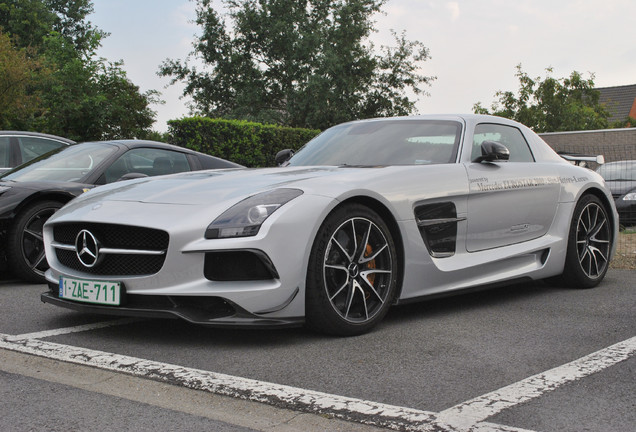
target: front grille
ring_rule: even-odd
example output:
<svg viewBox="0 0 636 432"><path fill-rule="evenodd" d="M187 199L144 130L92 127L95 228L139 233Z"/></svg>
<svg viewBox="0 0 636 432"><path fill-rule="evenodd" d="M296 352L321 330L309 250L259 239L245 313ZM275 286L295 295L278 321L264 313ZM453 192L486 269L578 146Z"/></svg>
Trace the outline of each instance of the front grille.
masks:
<svg viewBox="0 0 636 432"><path fill-rule="evenodd" d="M66 250L58 249L56 252L57 260L63 265L74 270L80 271L92 274L107 275L113 276L114 275L133 276L148 275L156 273L160 270L163 265L165 259L165 255L129 255L125 254L117 255L111 254L105 255L101 261L93 267L85 267L79 260L75 252Z"/></svg>
<svg viewBox="0 0 636 432"><path fill-rule="evenodd" d="M54 240L60 243L73 245L79 232L84 229L88 230L94 234L105 247L113 248L132 249L159 250L164 250L168 248L169 237L168 233L164 231L150 228L111 224L88 223L82 224L73 223L71 224L59 224L54 226Z"/></svg>
<svg viewBox="0 0 636 432"><path fill-rule="evenodd" d="M56 256L60 264L71 269L97 275L110 275L133 276L148 275L156 273L161 269L165 260L165 253L168 247L169 237L167 232L150 228L111 224L86 223L81 224L73 223L71 224L61 224L53 226L53 235L55 243L66 246L56 248ZM122 251L115 253L100 253L101 257L93 267L87 267L79 259L74 247L77 236L83 230L88 230L99 242L100 249L117 249ZM160 255L139 253L136 251L151 251L164 252Z"/></svg>

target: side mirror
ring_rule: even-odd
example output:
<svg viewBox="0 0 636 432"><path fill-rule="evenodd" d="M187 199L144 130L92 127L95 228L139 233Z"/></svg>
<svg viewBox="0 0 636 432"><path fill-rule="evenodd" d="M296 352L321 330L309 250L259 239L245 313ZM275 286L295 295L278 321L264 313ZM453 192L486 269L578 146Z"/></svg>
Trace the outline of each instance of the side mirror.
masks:
<svg viewBox="0 0 636 432"><path fill-rule="evenodd" d="M278 152L275 157L275 162L277 166L285 166L286 164L289 160L294 155L294 151L291 149L285 149Z"/></svg>
<svg viewBox="0 0 636 432"><path fill-rule="evenodd" d="M498 142L492 141L484 141L481 145L482 156L476 158L473 162L479 163L484 161L488 162L499 161L508 161L510 157L510 153L508 149L502 144Z"/></svg>
<svg viewBox="0 0 636 432"><path fill-rule="evenodd" d="M119 178L117 181L122 181L140 178L147 177L149 177L145 174L132 172L133 173L128 173Z"/></svg>

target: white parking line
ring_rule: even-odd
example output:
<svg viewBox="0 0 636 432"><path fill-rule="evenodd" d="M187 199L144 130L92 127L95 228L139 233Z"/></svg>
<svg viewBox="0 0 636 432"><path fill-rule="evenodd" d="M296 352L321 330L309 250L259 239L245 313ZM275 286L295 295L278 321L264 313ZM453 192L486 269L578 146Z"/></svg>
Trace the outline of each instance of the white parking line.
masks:
<svg viewBox="0 0 636 432"><path fill-rule="evenodd" d="M98 322L90 324L43 331L23 334L15 336L16 338L27 339L38 339L60 335L87 331L120 325L124 325L140 321L138 318L125 318L116 320Z"/></svg>
<svg viewBox="0 0 636 432"><path fill-rule="evenodd" d="M133 357L65 345L29 338L0 334L0 348L44 357L52 359L130 374L135 376L157 380L193 389L206 391L221 395L264 403L283 408L322 415L329 415L346 420L398 430L417 431L455 431L452 427L437 422L435 413L378 403L249 379L147 360ZM517 432L526 432L520 429L486 423L475 425L474 431Z"/></svg>
<svg viewBox="0 0 636 432"><path fill-rule="evenodd" d="M416 431L503 432L530 432L523 429L483 422L487 418L515 405L537 397L562 385L600 371L636 354L636 337L627 340L572 362L437 413L384 404L233 376L99 351L48 342L29 337L0 334L0 348L36 355L62 361L111 370L231 397L265 403L283 408L322 415L329 415L346 420L398 430ZM49 332L42 332L29 335L43 335Z"/></svg>
<svg viewBox="0 0 636 432"><path fill-rule="evenodd" d="M601 371L627 359L636 353L636 336L598 351L574 361L539 374L452 407L439 413L438 419L459 429L463 429L492 416L508 408L538 397L563 385Z"/></svg>

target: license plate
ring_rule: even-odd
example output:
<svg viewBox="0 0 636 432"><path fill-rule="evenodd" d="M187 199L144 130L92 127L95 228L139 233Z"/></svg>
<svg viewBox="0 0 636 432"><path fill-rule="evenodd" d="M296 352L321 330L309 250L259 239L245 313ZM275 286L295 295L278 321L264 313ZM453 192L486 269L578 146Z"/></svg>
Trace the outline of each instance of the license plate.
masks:
<svg viewBox="0 0 636 432"><path fill-rule="evenodd" d="M65 299L95 304L110 305L120 305L121 293L121 282L99 281L87 280L61 277L59 284L59 297Z"/></svg>

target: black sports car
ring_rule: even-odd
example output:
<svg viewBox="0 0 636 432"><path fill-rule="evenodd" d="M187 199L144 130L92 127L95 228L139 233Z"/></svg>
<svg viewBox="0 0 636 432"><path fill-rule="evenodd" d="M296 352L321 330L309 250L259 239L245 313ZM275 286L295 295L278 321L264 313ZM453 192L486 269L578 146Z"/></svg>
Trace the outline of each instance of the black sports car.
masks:
<svg viewBox="0 0 636 432"><path fill-rule="evenodd" d="M48 218L71 199L96 186L127 179L206 169L229 168L240 167L240 165L215 157L172 145L150 141L123 140L119 141L91 142L62 147L45 154L0 176L0 246L0 268L8 264L15 276L27 281L44 282L43 274L48 267L43 247L42 228Z"/></svg>

